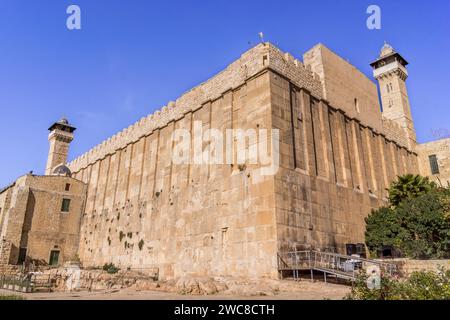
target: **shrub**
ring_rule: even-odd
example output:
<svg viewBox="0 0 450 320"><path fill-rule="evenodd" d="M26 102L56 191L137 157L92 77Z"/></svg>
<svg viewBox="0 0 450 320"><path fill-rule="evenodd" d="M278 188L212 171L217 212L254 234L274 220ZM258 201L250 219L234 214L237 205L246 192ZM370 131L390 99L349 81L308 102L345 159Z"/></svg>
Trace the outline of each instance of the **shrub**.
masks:
<svg viewBox="0 0 450 320"><path fill-rule="evenodd" d="M13 295L0 295L0 300L26 300L26 298L22 297L23 296Z"/></svg>
<svg viewBox="0 0 450 320"><path fill-rule="evenodd" d="M388 190L389 194L389 200L392 205L397 206L404 200L412 199L429 192L437 187L435 183L430 181L428 177L425 177L418 175L407 174L402 176L398 176L398 180L392 183Z"/></svg>
<svg viewBox="0 0 450 320"><path fill-rule="evenodd" d="M116 267L113 263L108 263L110 264L105 264L102 269L110 274L114 274L118 272L119 270L120 272L120 268Z"/></svg>
<svg viewBox="0 0 450 320"><path fill-rule="evenodd" d="M380 288L371 290L367 288L366 282L367 278L365 275L360 276L354 284L351 293L344 299L353 300L450 300L450 271L445 271L441 269L437 272L427 271L415 272L407 279L403 281L387 276L382 276Z"/></svg>

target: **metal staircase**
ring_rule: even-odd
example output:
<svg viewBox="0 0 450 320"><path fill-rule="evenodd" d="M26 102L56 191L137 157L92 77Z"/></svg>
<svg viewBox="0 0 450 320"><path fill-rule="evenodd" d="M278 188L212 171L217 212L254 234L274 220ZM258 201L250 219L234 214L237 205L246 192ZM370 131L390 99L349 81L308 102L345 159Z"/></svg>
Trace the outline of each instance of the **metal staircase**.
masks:
<svg viewBox="0 0 450 320"><path fill-rule="evenodd" d="M283 278L283 272L288 271L292 273L295 280L300 279L300 272L309 270L311 275L311 281L314 276L314 271L322 272L326 282L327 275L331 275L337 278L354 281L360 272L371 265L375 265L379 267L382 272L393 276L397 271L396 265L376 260L362 258L334 253L310 250L308 251L303 251L283 252L278 254L278 270Z"/></svg>

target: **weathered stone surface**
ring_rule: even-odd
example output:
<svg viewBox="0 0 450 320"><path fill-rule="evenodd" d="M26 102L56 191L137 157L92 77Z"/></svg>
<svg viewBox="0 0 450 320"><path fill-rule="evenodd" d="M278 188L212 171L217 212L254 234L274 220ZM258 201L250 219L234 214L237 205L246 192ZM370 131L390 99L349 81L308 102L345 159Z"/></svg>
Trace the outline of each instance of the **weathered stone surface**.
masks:
<svg viewBox="0 0 450 320"><path fill-rule="evenodd" d="M419 156L419 160L420 170L423 175L430 176L437 184L445 186L450 185L450 138L440 140L426 143L418 145L417 149ZM433 155L436 156L438 165L439 173L434 175L431 170L430 160L429 157Z"/></svg>
<svg viewBox="0 0 450 320"><path fill-rule="evenodd" d="M29 174L18 179L15 184L0 194L0 241L5 240L9 245L8 252L0 252L0 259L16 265L19 261L20 248L26 249L26 255L21 258L27 261L34 261L40 264L48 264L52 250L59 253L58 265L62 265L65 261L76 258L78 252L82 213L84 210L87 186L82 182L67 176L37 176ZM70 200L69 212L62 212L62 205L63 199Z"/></svg>

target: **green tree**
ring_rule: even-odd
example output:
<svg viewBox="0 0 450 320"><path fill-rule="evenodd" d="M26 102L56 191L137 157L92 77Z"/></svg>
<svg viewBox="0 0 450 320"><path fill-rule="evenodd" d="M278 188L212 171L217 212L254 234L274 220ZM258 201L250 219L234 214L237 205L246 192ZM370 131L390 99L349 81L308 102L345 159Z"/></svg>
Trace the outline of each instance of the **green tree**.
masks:
<svg viewBox="0 0 450 320"><path fill-rule="evenodd" d="M395 211L400 220L403 231L398 234L398 243L402 251L406 256L414 258L444 258L448 256L450 251L450 221L445 203L449 200L448 194L439 190L434 190L411 200L402 202Z"/></svg>
<svg viewBox="0 0 450 320"><path fill-rule="evenodd" d="M435 183L430 181L428 177L424 177L419 175L406 174L408 175L398 176L398 181L392 183L388 190L389 194L389 200L392 205L395 206L399 205L402 201L414 198L427 193L438 186Z"/></svg>
<svg viewBox="0 0 450 320"><path fill-rule="evenodd" d="M370 251L376 254L377 251L382 250L384 246L398 247L400 244L398 240L399 236L403 231L401 226L401 222L395 210L389 207L383 207L377 210L373 210L371 214L365 219L366 225L366 229L365 236L366 244Z"/></svg>
<svg viewBox="0 0 450 320"><path fill-rule="evenodd" d="M373 255L387 246L391 246L406 256L414 258L444 258L450 256L450 189L438 188L425 178L408 175L393 183L389 191L396 195L389 199L395 199L395 204L372 211L366 219L366 244Z"/></svg>

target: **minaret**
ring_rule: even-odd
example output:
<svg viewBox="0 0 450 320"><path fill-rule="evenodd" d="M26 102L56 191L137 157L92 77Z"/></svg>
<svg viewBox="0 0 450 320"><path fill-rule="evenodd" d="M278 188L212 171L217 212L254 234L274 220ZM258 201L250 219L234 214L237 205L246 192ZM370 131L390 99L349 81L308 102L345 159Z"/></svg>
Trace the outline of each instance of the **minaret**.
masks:
<svg viewBox="0 0 450 320"><path fill-rule="evenodd" d="M373 75L378 81L379 85L384 118L391 120L395 122L404 128L408 142L408 147L413 151L416 145L416 135L412 118L409 100L406 85L406 81L408 74L406 67L409 63L389 45L385 43L377 60L370 65L374 68Z"/></svg>
<svg viewBox="0 0 450 320"><path fill-rule="evenodd" d="M54 123L49 129L50 133L48 138L50 145L45 175L51 175L54 168L59 165L64 164L67 162L69 146L72 141L74 137L74 132L76 128L69 124L68 119L63 118L59 121Z"/></svg>

